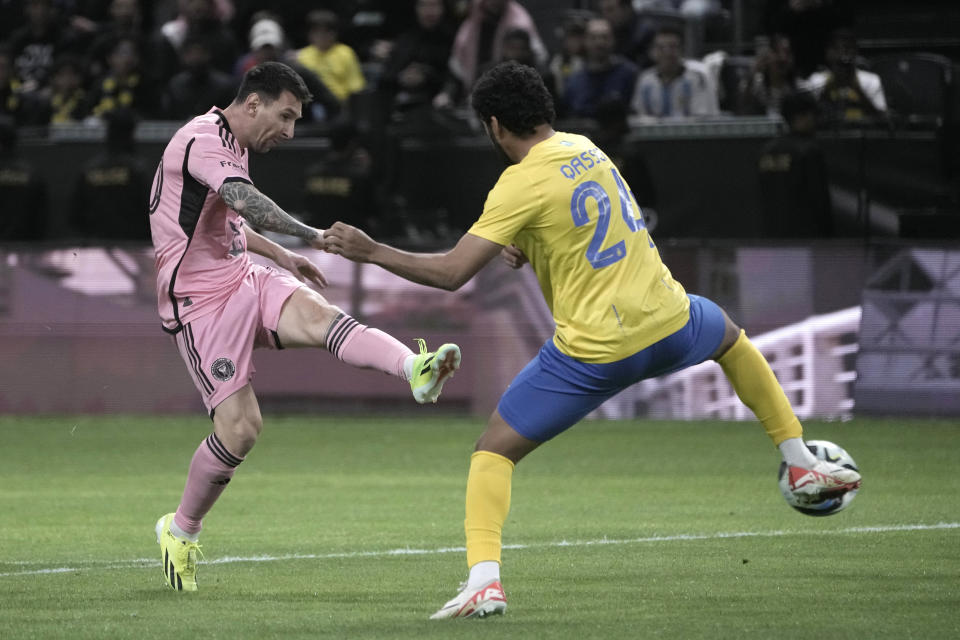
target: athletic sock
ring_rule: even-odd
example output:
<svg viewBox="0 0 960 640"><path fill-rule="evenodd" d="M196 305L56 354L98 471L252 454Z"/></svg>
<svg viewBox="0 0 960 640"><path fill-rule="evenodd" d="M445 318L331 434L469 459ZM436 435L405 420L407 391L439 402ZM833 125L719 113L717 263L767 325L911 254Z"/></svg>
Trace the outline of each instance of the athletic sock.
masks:
<svg viewBox="0 0 960 640"><path fill-rule="evenodd" d="M495 580L500 580L500 563L493 561L481 561L471 567L467 585L468 590L478 589L483 586Z"/></svg>
<svg viewBox="0 0 960 640"><path fill-rule="evenodd" d="M186 484L180 504L174 516L174 522L183 533L194 535L199 533L202 527L202 520L222 493L233 476L236 468L243 460L227 451L215 433L211 433L198 447L191 461Z"/></svg>
<svg viewBox="0 0 960 640"><path fill-rule="evenodd" d="M339 313L328 329L325 346L329 352L342 361L357 367L377 369L405 380L410 378L408 371L412 371L412 365L405 367L406 359L413 354L410 349L391 336L377 329L365 326L347 314Z"/></svg>
<svg viewBox="0 0 960 640"><path fill-rule="evenodd" d="M191 533L183 531L176 523L175 519L170 522L170 532L176 537L180 538L184 538L192 542L197 542L199 538L199 533Z"/></svg>
<svg viewBox="0 0 960 640"><path fill-rule="evenodd" d="M786 463L791 466L801 467L807 469L811 468L817 461L816 457L809 450L801 438L789 438L779 443L779 448Z"/></svg>
<svg viewBox="0 0 960 640"><path fill-rule="evenodd" d="M479 563L489 561L500 563L502 527L510 508L511 486L514 463L505 457L488 451L478 451L472 454L467 483L465 529L468 567L473 567Z"/></svg>
<svg viewBox="0 0 960 640"><path fill-rule="evenodd" d="M785 394L765 358L742 331L734 344L718 361L721 367L740 399L755 414L776 446L787 439L802 437L802 426L795 415Z"/></svg>

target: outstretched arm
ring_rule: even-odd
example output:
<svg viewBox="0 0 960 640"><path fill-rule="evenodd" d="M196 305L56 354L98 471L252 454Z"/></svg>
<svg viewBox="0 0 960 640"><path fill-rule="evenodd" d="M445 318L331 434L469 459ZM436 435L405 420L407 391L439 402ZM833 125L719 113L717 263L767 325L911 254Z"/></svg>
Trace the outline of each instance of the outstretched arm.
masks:
<svg viewBox="0 0 960 640"><path fill-rule="evenodd" d="M316 248L323 248L323 231L303 224L284 211L269 198L251 184L240 181L231 181L223 184L218 192L227 205L251 224L259 228L304 239Z"/></svg>
<svg viewBox="0 0 960 640"><path fill-rule="evenodd" d="M285 269L302 282L308 280L321 288L327 287L327 281L323 272L306 257L288 250L251 229L249 226L244 225L244 230L247 242L247 250L272 260L280 267Z"/></svg>
<svg viewBox="0 0 960 640"><path fill-rule="evenodd" d="M338 221L324 233L325 248L328 252L343 256L357 262L368 262L379 266L412 282L452 291L458 289L469 280L485 265L502 250L503 246L468 233L462 236L454 248L444 253L414 253L400 250L373 240L361 230Z"/></svg>

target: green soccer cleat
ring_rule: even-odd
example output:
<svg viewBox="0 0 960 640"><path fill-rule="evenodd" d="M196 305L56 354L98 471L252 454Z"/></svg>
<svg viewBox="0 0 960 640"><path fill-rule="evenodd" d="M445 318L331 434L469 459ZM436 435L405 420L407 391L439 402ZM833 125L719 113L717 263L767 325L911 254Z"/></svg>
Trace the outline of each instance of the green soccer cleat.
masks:
<svg viewBox="0 0 960 640"><path fill-rule="evenodd" d="M447 379L451 378L460 365L461 361L461 355L459 347L454 344L443 344L434 352L427 352L425 340L417 339L420 351L413 363L413 370L410 382L411 390L417 403L436 402Z"/></svg>
<svg viewBox="0 0 960 640"><path fill-rule="evenodd" d="M186 539L177 537L170 531L170 525L173 520L174 513L169 513L159 519L155 526L157 541L160 546L163 572L165 582L174 589L180 591L198 591L196 579L198 556L202 557L199 545Z"/></svg>

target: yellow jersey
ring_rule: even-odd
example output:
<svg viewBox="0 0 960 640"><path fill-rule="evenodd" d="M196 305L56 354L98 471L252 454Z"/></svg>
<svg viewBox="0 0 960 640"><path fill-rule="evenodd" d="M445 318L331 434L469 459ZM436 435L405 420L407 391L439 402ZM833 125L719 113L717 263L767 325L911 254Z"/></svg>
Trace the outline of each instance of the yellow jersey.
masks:
<svg viewBox="0 0 960 640"><path fill-rule="evenodd" d="M342 43L337 43L325 52L311 44L297 52L297 60L306 67L315 73L331 92L342 102L352 94L364 89L365 81L359 61L352 48Z"/></svg>
<svg viewBox="0 0 960 640"><path fill-rule="evenodd" d="M672 278L647 230L634 196L611 160L586 137L559 132L532 147L523 160L505 170L488 195L482 215L467 232L502 245L514 244L527 255L556 324L554 343L561 352L586 363L607 363L625 359L682 328L689 320L689 301L682 286Z"/></svg>

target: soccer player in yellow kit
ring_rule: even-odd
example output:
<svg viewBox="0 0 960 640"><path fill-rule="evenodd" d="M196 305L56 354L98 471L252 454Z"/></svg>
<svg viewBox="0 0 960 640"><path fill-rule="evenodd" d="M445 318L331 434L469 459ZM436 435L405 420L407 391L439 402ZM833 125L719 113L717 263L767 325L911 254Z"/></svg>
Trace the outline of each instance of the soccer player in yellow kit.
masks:
<svg viewBox="0 0 960 640"><path fill-rule="evenodd" d="M509 509L513 466L539 445L568 429L610 397L640 380L673 372L709 359L717 360L742 401L754 412L791 469L795 492L814 499L824 492L842 492L860 485L859 473L817 459L804 447L801 425L764 357L718 305L705 298L687 294L662 262L627 183L607 156L586 137L554 131L552 99L535 70L513 62L497 65L477 80L471 103L496 149L510 164L488 195L482 215L450 252L432 254L409 253L374 241L359 229L337 222L324 234L325 250L358 261L373 263L414 282L450 290L458 289L499 253L516 269L529 260L556 323L556 332L506 389L473 453L467 482L465 529L469 578L460 592L433 615L433 619L480 616L505 612L506 600L500 579L501 531Z"/></svg>

